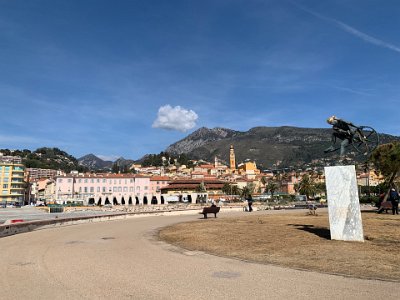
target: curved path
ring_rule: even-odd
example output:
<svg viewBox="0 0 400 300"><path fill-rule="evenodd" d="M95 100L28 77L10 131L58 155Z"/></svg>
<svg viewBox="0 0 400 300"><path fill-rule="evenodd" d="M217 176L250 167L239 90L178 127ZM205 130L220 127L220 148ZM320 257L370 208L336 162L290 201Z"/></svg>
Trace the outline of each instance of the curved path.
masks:
<svg viewBox="0 0 400 300"><path fill-rule="evenodd" d="M178 222L196 220L199 215L187 215L183 216L155 216L100 223L92 223L26 233L0 239L0 271L0 299L174 299L358 299L396 299L400 293L400 283L357 279L245 262L238 260L218 257L198 252L185 251L154 239L153 234L157 228ZM204 220L205 227L209 225L211 220ZM221 217L229 215L222 213Z"/></svg>

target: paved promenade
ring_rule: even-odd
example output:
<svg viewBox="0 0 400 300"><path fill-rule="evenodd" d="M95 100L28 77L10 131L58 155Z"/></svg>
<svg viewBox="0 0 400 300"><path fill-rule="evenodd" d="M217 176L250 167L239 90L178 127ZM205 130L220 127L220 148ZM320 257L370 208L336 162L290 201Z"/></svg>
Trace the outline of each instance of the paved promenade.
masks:
<svg viewBox="0 0 400 300"><path fill-rule="evenodd" d="M187 215L134 217L126 220L94 223L43 230L6 237L0 239L1 258L0 299L247 299L397 299L400 294L400 283L357 279L245 262L237 260L212 256L199 252L182 250L155 239L153 234L158 228L178 222L196 220L201 217L195 214ZM205 226L212 226L212 219L202 220ZM220 213L220 217L231 216L239 213Z"/></svg>
<svg viewBox="0 0 400 300"><path fill-rule="evenodd" d="M89 216L108 215L116 213L120 213L121 212L116 212L93 210L86 210L82 209L81 211L75 211L63 213L49 213L43 210L41 210L35 207L29 206L24 206L20 208L0 208L0 224L4 223L7 220L19 219L23 219L24 221L45 220L53 219L58 218L81 217Z"/></svg>

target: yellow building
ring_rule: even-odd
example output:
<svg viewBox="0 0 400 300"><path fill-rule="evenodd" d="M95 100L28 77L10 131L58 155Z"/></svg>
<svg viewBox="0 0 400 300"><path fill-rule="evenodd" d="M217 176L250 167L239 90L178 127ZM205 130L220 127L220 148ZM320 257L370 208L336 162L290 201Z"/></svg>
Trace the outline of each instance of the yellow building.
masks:
<svg viewBox="0 0 400 300"><path fill-rule="evenodd" d="M0 156L0 184L1 188L0 199L0 204L4 205L18 203L22 205L24 201L24 166L21 162L21 157L5 156Z"/></svg>
<svg viewBox="0 0 400 300"><path fill-rule="evenodd" d="M238 165L238 168L239 174L247 176L247 178L251 179L255 179L257 174L258 175L260 174L260 170L258 170L255 162L253 161L245 161L245 162Z"/></svg>

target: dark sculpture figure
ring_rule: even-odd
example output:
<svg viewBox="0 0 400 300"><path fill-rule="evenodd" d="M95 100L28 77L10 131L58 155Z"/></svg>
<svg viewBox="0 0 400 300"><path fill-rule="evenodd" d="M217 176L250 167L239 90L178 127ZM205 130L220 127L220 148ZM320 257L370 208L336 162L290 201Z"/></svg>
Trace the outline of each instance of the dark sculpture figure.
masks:
<svg viewBox="0 0 400 300"><path fill-rule="evenodd" d="M358 154L365 156L369 156L374 149L379 145L379 137L375 130L368 126L357 126L352 123L338 118L334 116L332 116L326 120L328 123L333 126L332 141L332 145L323 152L327 153L336 151L340 149L340 156L342 159L345 155L349 145L352 145ZM335 146L337 138L341 140L340 147Z"/></svg>
<svg viewBox="0 0 400 300"><path fill-rule="evenodd" d="M331 117L327 119L327 123L333 126L332 141L332 145L323 152L327 153L332 152L337 150L335 145L337 138L341 140L340 147L340 156L343 157L345 153L347 147L351 142L355 132L357 128L355 125L350 122L345 121L341 119L336 118L335 116L331 116Z"/></svg>

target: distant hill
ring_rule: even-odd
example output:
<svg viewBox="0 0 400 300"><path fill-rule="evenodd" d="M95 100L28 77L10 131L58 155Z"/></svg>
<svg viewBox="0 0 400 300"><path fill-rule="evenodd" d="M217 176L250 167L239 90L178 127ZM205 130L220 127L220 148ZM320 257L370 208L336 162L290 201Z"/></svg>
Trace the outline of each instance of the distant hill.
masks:
<svg viewBox="0 0 400 300"><path fill-rule="evenodd" d="M226 162L229 162L229 152L230 144L234 146L236 158L236 162L239 163L248 159L256 161L258 165L264 168L298 166L317 161L323 161L328 162L333 159L333 154L324 154L322 151L330 145L332 129L310 128L303 128L284 126L282 127L256 127L244 132L221 128L208 129L204 127L197 130L183 139L169 146L165 151L175 155L183 153L194 159L204 159L208 161L213 161L215 156ZM399 137L384 134L380 134L381 143L385 143L396 140L400 141Z"/></svg>
<svg viewBox="0 0 400 300"><path fill-rule="evenodd" d="M26 149L22 150L18 150L0 149L0 152L4 154L2 155L20 156L24 165L28 168L37 168L50 169L61 170L67 172L74 170L85 171L85 167L79 165L78 160L74 157L63 151L57 148L53 148L43 147L36 150L32 151Z"/></svg>
<svg viewBox="0 0 400 300"><path fill-rule="evenodd" d="M120 168L125 167L129 167L135 162L132 160L123 158L123 157L118 158L116 161L105 161L93 154L88 154L78 159L79 165L83 166L89 169L94 171L97 170L112 170L114 165L120 167Z"/></svg>
<svg viewBox="0 0 400 300"><path fill-rule="evenodd" d="M93 154L88 154L84 156L79 158L78 161L79 165L83 166L91 170L111 169L114 162L110 161L105 161L101 159Z"/></svg>

